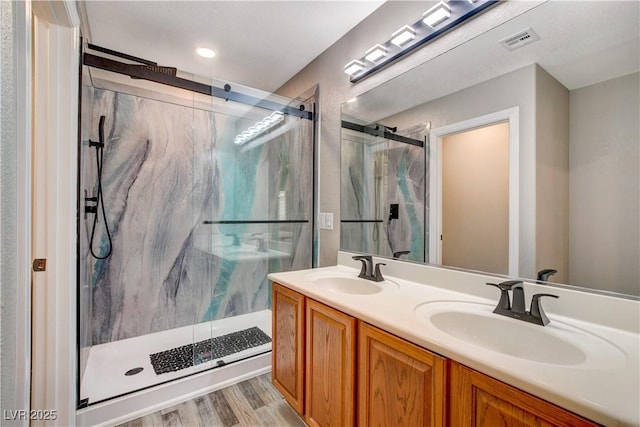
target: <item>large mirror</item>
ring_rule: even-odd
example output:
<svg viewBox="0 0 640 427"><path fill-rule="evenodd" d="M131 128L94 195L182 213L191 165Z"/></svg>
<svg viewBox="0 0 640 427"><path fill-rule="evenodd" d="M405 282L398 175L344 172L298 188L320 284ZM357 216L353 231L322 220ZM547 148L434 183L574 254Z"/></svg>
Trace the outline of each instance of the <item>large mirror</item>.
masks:
<svg viewBox="0 0 640 427"><path fill-rule="evenodd" d="M559 284L638 297L640 293L640 3L623 1L582 2L549 1L342 105L341 182L341 249Z"/></svg>

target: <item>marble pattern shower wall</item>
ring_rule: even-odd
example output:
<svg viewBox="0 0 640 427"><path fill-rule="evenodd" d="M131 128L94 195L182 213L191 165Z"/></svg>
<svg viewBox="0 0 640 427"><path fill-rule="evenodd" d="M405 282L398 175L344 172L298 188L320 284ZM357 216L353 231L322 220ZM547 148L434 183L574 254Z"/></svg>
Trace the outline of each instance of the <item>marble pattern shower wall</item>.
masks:
<svg viewBox="0 0 640 427"><path fill-rule="evenodd" d="M290 227L246 224L222 224L226 221L274 219L277 214L279 196L286 193L285 210L289 215L310 219L312 184L311 173L302 173L297 180L288 177L312 162L312 142L306 139L311 127L302 125L269 143L243 153L231 142L237 130L251 121L215 112L102 89L84 88L83 123L90 123L89 130L83 125L83 139L97 139L99 116L105 115L105 149L102 184L108 224L112 235L113 253L102 261L89 256L88 247L93 215L81 224L80 281L90 287L92 345L270 308L267 272L298 267L311 267L311 224L294 224ZM96 170L93 149L82 147L81 187L91 195L97 191ZM103 221L98 221L93 251L104 253L108 244ZM228 255L229 251L254 250L261 238L270 250L253 256Z"/></svg>

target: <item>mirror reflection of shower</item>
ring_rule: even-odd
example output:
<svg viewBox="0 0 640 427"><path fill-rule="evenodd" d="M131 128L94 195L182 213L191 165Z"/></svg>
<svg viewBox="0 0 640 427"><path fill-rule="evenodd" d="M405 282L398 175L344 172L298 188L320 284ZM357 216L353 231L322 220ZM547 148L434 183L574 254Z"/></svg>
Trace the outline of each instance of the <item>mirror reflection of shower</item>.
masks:
<svg viewBox="0 0 640 427"><path fill-rule="evenodd" d="M341 170L343 186L341 196L341 245L343 249L359 252L382 254L391 257L420 261L424 260L426 249L424 244L426 235L425 228L425 179L429 179L425 171L426 159L425 141L426 135L426 124L422 124L399 130L397 126L375 122L365 122L354 117L342 116Z"/></svg>
<svg viewBox="0 0 640 427"><path fill-rule="evenodd" d="M89 147L95 147L95 156L97 175L97 193L91 196L87 196L87 191L84 189L85 197L84 196L85 204L84 210L86 219L88 213L93 214L93 223L90 236L89 247L91 255L98 260L103 260L108 258L112 252L112 241L105 209L102 185L102 173L104 157L104 147L105 143L104 132L104 123L107 116L101 115L99 122L99 142L89 140ZM102 216L106 237L107 235L108 247L105 254L101 254L94 250L94 242L96 228L100 215Z"/></svg>

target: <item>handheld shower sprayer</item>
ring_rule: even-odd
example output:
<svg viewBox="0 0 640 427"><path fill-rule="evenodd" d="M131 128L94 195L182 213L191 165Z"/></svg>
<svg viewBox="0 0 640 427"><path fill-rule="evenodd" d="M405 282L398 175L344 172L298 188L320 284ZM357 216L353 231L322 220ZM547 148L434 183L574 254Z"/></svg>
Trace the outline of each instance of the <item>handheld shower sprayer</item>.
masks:
<svg viewBox="0 0 640 427"><path fill-rule="evenodd" d="M106 117L107 116L101 115L99 121L99 143L103 145L101 146L104 147L104 124Z"/></svg>
<svg viewBox="0 0 640 427"><path fill-rule="evenodd" d="M104 124L106 117L101 114L99 122L99 142L89 140L89 146L96 148L97 184L97 195L94 197L87 197L85 192L85 203L95 203L95 205L85 205L85 219L87 213L95 214L93 222L89 245L90 252L93 257L100 260L106 259L111 255L112 249L112 241L106 215L102 186L102 175L104 152ZM108 249L105 255L96 254L93 248L93 244L98 217L101 212L108 241ZM99 210L99 205L102 209Z"/></svg>

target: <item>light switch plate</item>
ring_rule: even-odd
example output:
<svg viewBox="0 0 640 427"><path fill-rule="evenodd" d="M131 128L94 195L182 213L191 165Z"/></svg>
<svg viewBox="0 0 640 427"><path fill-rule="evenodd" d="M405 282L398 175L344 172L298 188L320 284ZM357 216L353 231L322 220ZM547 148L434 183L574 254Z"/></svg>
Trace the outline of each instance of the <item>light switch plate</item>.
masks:
<svg viewBox="0 0 640 427"><path fill-rule="evenodd" d="M318 225L319 229L328 230L333 230L333 213L319 213L318 218Z"/></svg>

